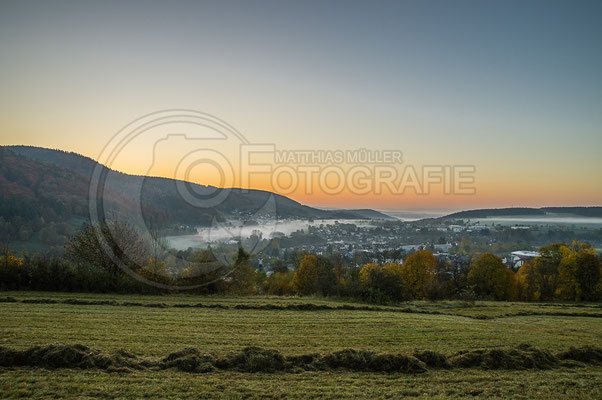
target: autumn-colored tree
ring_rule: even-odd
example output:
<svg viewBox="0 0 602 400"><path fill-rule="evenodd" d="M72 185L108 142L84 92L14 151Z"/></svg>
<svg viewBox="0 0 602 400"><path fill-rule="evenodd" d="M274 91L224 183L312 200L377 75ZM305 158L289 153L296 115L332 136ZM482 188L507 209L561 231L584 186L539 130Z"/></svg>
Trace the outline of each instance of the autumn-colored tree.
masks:
<svg viewBox="0 0 602 400"><path fill-rule="evenodd" d="M517 274L517 282L520 299L530 301L552 300L555 296L557 289L558 269L563 258L566 258L571 250L561 243L555 243L543 247L539 249L540 257L525 262Z"/></svg>
<svg viewBox="0 0 602 400"><path fill-rule="evenodd" d="M22 283L26 274L22 267L24 259L16 257L14 251L8 249L8 247L4 247L1 249L0 266L0 282L2 282L1 286L5 286L2 284L10 282L11 285L14 285L18 288Z"/></svg>
<svg viewBox="0 0 602 400"><path fill-rule="evenodd" d="M558 269L563 258L567 257L570 251L563 243L554 243L539 249L540 256L534 260L533 265L534 282L536 286L535 296L537 300L550 300L554 298L557 286Z"/></svg>
<svg viewBox="0 0 602 400"><path fill-rule="evenodd" d="M468 283L472 286L475 293L479 296L490 296L498 300L512 300L515 296L515 286L514 273L504 264L500 258L490 253L484 253L473 263L468 273Z"/></svg>
<svg viewBox="0 0 602 400"><path fill-rule="evenodd" d="M3 245L0 249L0 265L6 268L13 267L18 267L22 266L23 262L22 258L15 257L15 251L9 249L8 245Z"/></svg>
<svg viewBox="0 0 602 400"><path fill-rule="evenodd" d="M321 256L317 256L317 275L318 273L317 287L316 289L318 293L324 296L328 296L337 293L337 275L335 271L334 267L331 261L327 257Z"/></svg>
<svg viewBox="0 0 602 400"><path fill-rule="evenodd" d="M188 261L187 259L187 266L178 273L178 284L185 286L199 286L209 293L224 293L226 290L226 282L221 278L228 273L228 267L216 259L215 255L211 249L195 249Z"/></svg>
<svg viewBox="0 0 602 400"><path fill-rule="evenodd" d="M315 293L318 288L318 260L316 256L312 254L307 254L302 258L298 268L297 269L294 274L293 281L293 288L296 294L301 295L306 295Z"/></svg>
<svg viewBox="0 0 602 400"><path fill-rule="evenodd" d="M517 282L519 289L519 298L523 300L532 301L536 301L549 300L553 299L557 284L558 272L558 267L549 259L540 257L526 261L517 273Z"/></svg>
<svg viewBox="0 0 602 400"><path fill-rule="evenodd" d="M536 281L534 271L536 267L534 258L525 262L517 272L515 276L517 284L517 298L521 300L532 301L539 299L540 293L538 290L538 284Z"/></svg>
<svg viewBox="0 0 602 400"><path fill-rule="evenodd" d="M580 287L580 296L574 300L581 301L591 301L600 300L602 293L601 287L602 269L602 264L599 259L595 254L587 252L579 252L576 259L577 267L575 272L576 276L576 279Z"/></svg>
<svg viewBox="0 0 602 400"><path fill-rule="evenodd" d="M407 258L401 267L400 274L407 292L412 298L421 299L426 297L427 290L432 282L436 277L437 265L437 260L430 251L422 250L414 253Z"/></svg>
<svg viewBox="0 0 602 400"><path fill-rule="evenodd" d="M167 265L165 261L152 258L148 258L141 271L147 271L149 274L154 275L168 276L167 269Z"/></svg>
<svg viewBox="0 0 602 400"><path fill-rule="evenodd" d="M361 269L359 275L360 284L366 288L374 286L377 280L377 274L380 272L381 268L377 263L366 263Z"/></svg>
<svg viewBox="0 0 602 400"><path fill-rule="evenodd" d="M235 257L234 264L230 276L231 280L228 289L229 292L234 294L249 295L257 294L257 280L256 271L250 265L250 254L245 251L242 247L239 247L238 251Z"/></svg>
<svg viewBox="0 0 602 400"><path fill-rule="evenodd" d="M340 296L344 291L348 289L349 285L346 278L347 268L343 259L342 255L338 254L332 254L330 257L331 264L335 282L335 287L337 296Z"/></svg>
<svg viewBox="0 0 602 400"><path fill-rule="evenodd" d="M402 268L401 264L393 262L389 263L388 263L383 266L383 270L387 273L392 276L396 276L401 277L402 275Z"/></svg>
<svg viewBox="0 0 602 400"><path fill-rule="evenodd" d="M600 267L600 261L596 255L595 249L589 244L574 241L570 244L555 243L539 249L540 257L530 260L523 265L517 274L520 299L537 301L557 299L570 300L594 300L599 297L601 276Z"/></svg>
<svg viewBox="0 0 602 400"><path fill-rule="evenodd" d="M285 272L277 272L273 273L270 277L265 280L264 284L265 292L270 295L277 295L281 296L286 295L290 295L294 294L292 283L294 272L292 271Z"/></svg>
<svg viewBox="0 0 602 400"><path fill-rule="evenodd" d="M359 277L360 283L363 289L363 296L371 301L382 302L393 300L400 300L404 299L405 292L401 272L401 265L394 263L389 263L382 267L375 263L369 263L364 265L360 271Z"/></svg>
<svg viewBox="0 0 602 400"><path fill-rule="evenodd" d="M142 276L151 281L167 285L169 285L171 281L171 278L167 271L167 264L165 261L151 257L149 257L138 273Z"/></svg>
<svg viewBox="0 0 602 400"><path fill-rule="evenodd" d="M598 292L601 275L601 267L599 258L595 255L595 251L591 246L574 242L565 252L558 268L558 285L556 291L556 297L565 300L573 300L577 301L588 300L596 300L599 294Z"/></svg>
<svg viewBox="0 0 602 400"><path fill-rule="evenodd" d="M382 269L384 273L384 282L382 288L389 297L394 300L404 300L407 295L403 279L402 266L401 264L392 262L384 265Z"/></svg>
<svg viewBox="0 0 602 400"><path fill-rule="evenodd" d="M470 299L473 293L467 289L467 275L470 268L470 259L462 256L449 260L444 259L438 260L437 275L436 281L432 285L427 294L430 299L438 299L459 297L465 299Z"/></svg>

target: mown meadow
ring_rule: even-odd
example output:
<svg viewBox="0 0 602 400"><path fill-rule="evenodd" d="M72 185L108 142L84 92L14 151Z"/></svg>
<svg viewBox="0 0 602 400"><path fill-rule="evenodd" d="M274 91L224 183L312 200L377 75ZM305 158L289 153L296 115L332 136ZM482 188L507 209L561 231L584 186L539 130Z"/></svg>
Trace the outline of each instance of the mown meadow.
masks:
<svg viewBox="0 0 602 400"><path fill-rule="evenodd" d="M334 398L459 397L544 397L593 398L602 396L602 306L598 303L520 303L498 302L413 302L384 307L346 301L306 297L205 297L181 295L150 296L31 292L3 292L0 298L0 377L0 393L3 398L35 397L86 398L192 397L197 398ZM81 352L104 360L105 355L124 353L121 365L86 364L74 354L62 353L72 358L50 361L43 353L45 346L58 343L83 346ZM439 365L418 356L433 353L444 358L444 364ZM15 361L35 345L43 348ZM210 358L207 369L198 365ZM185 356L168 356L184 350ZM571 346L584 351L570 353ZM255 350L260 358L252 359Z"/></svg>

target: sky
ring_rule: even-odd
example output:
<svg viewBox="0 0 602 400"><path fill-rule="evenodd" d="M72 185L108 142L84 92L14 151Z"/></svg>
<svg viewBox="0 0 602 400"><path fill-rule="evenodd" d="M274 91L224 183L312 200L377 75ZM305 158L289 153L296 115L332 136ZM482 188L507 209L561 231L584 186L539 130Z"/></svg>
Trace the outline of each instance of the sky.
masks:
<svg viewBox="0 0 602 400"><path fill-rule="evenodd" d="M324 207L367 207L386 210L413 209L456 209L521 206L602 205L602 183L602 1L224 1L125 2L1 1L0 9L0 145L22 144L70 150L100 160L108 143L124 126L149 113L175 109L195 110L215 116L233 126L252 144L270 144L280 150L397 150L403 153L403 165L394 165L399 171L426 166L474 166L474 194L444 193L443 184L434 186L427 194L389 191L360 193L347 187L337 194L324 193L324 182L302 183L284 194L306 204ZM110 166L124 172L172 177L190 144L175 145L149 167L160 131L135 141ZM187 177L199 183L220 185L219 175L206 166ZM251 179L246 186L274 190L271 173ZM233 185L245 186L238 177ZM354 165L344 163L345 172Z"/></svg>

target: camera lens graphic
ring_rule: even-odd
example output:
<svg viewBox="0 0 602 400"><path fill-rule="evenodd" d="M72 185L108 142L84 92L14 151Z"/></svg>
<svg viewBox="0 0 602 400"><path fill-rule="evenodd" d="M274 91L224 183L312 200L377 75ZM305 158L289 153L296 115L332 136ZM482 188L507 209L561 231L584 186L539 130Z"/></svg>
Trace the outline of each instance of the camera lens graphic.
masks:
<svg viewBox="0 0 602 400"><path fill-rule="evenodd" d="M228 188L234 187L234 170L229 160L220 152L210 149L198 149L187 154L178 164L175 175L176 181L176 185L179 195L189 204L195 207L202 208L212 208L217 206L226 200L229 194ZM194 188L190 183L193 169L208 165L218 172L220 179L219 186L205 190L202 193Z"/></svg>
<svg viewBox="0 0 602 400"><path fill-rule="evenodd" d="M228 123L210 114L192 110L171 109L151 113L132 121L115 134L101 151L91 177L89 193L90 222L106 256L123 271L141 282L163 289L174 289L173 280L167 282L142 273L148 260L136 253L138 246L128 241L129 229L116 229L113 219L124 219L140 235L141 240L151 253L180 267L187 266L198 274L213 274L215 279L192 284L177 282L177 289L194 289L222 279L235 268L232 252L220 245L220 241L237 243L250 253L261 251L261 243L245 240L245 226L225 222L221 210L231 211L228 201L237 183L235 171L240 162L240 147L250 144L246 138ZM202 231L214 259L197 265L189 259L180 259L158 232L156 221L166 214L160 207L172 207L167 213L176 214L184 209L190 215L207 217ZM142 174L124 180L124 175L114 170L120 165L138 159L146 160L149 168ZM255 211L262 215L276 215L274 197L270 196ZM160 158L161 149L168 148L170 143L177 143L177 151ZM213 185L204 184L211 174ZM162 179L157 176L168 176L172 179ZM168 164L168 171L160 170ZM164 203L160 196L168 197Z"/></svg>

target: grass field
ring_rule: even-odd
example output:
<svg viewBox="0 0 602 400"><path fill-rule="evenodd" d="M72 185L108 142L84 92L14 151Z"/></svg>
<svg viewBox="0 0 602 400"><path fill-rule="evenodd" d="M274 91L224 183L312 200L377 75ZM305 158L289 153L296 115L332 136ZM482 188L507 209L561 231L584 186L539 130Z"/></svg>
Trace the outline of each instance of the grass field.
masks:
<svg viewBox="0 0 602 400"><path fill-rule="evenodd" d="M21 350L53 343L82 344L106 353L122 349L142 359L157 359L190 346L218 357L251 346L274 349L287 356L315 353L330 353L345 349L367 350L379 353L412 355L416 351L434 351L450 356L460 351L479 349L513 349L522 344L527 344L556 353L574 346L599 346L602 342L602 308L600 304L545 304L478 302L420 302L368 310L361 309L362 304L313 298L300 298L164 296L130 296L64 293L3 292L0 297L11 297L13 302L0 302L0 346ZM191 397L196 398L303 398L310 397L333 398L464 397L528 397L600 398L602 394L602 366L598 363L577 363L544 370L530 369L522 370L469 368L431 369L422 374L380 373L340 369L290 372L255 373L221 370L200 374L171 369L155 370L150 369L107 372L96 369L49 369L33 366L0 367L0 396L8 398L28 397L133 398ZM116 300L110 305L64 304L69 299L88 301ZM333 307L323 310L286 309L288 305L309 304ZM207 305L221 304L224 308L186 307L198 304ZM259 309L265 305L280 306L282 309ZM360 309L340 309L342 305L356 306ZM56 303L43 304L45 299Z"/></svg>

